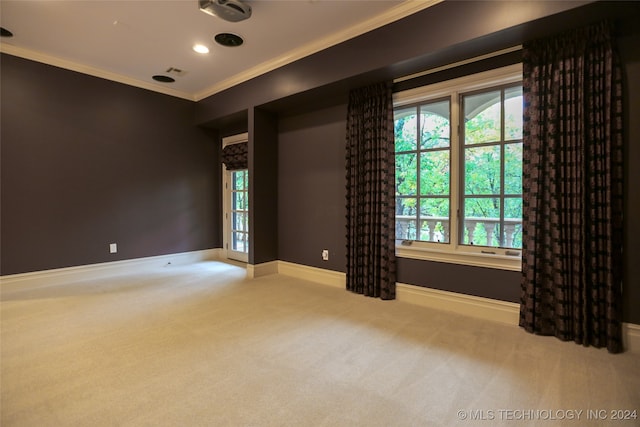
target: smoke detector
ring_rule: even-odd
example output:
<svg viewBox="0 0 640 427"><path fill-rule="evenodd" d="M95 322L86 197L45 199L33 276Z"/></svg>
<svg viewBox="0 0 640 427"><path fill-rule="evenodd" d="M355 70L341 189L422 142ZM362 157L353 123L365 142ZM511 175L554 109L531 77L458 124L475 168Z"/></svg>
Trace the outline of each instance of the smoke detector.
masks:
<svg viewBox="0 0 640 427"><path fill-rule="evenodd" d="M230 22L238 22L247 19L251 16L252 10L250 6L238 0L199 0L199 4L200 10L206 13Z"/></svg>

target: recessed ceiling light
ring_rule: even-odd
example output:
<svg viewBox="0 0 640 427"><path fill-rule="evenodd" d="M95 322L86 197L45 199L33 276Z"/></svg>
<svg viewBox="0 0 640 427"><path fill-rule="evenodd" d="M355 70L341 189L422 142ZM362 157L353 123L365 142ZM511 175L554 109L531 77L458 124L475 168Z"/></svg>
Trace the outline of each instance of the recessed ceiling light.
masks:
<svg viewBox="0 0 640 427"><path fill-rule="evenodd" d="M195 44L192 49L196 52L202 54L204 54L209 53L209 49L207 46L200 44Z"/></svg>
<svg viewBox="0 0 640 427"><path fill-rule="evenodd" d="M154 75L152 78L157 81L160 82L167 83L171 83L175 82L175 79L171 77L163 75Z"/></svg>
<svg viewBox="0 0 640 427"><path fill-rule="evenodd" d="M4 27L0 27L0 36L3 37L13 37L13 33L5 28Z"/></svg>
<svg viewBox="0 0 640 427"><path fill-rule="evenodd" d="M221 33L214 36L215 41L221 45L228 47L236 47L242 45L244 41L241 37L235 34L229 33Z"/></svg>

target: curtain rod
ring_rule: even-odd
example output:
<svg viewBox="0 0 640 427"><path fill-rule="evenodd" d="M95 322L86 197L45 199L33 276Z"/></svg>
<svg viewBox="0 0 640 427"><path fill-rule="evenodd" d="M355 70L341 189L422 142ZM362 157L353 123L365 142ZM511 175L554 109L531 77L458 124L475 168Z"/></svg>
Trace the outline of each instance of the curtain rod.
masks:
<svg viewBox="0 0 640 427"><path fill-rule="evenodd" d="M398 78L393 80L393 83L397 83L409 80L449 69L494 57L513 52L517 51L522 49L522 45L517 45L515 46L490 53L467 59L431 69Z"/></svg>

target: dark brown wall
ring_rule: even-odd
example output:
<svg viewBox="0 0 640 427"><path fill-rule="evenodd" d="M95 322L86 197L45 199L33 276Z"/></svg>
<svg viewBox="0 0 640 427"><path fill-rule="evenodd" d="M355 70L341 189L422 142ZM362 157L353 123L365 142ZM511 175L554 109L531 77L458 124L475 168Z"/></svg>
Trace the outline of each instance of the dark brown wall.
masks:
<svg viewBox="0 0 640 427"><path fill-rule="evenodd" d="M194 112L193 103L2 55L2 274L6 274L221 246L220 181L217 144L190 123L206 123L225 135L236 129L249 129L255 144L253 155L256 162L252 185L256 206L264 215L254 217L256 253L252 254L253 264L278 259L344 272L344 102L347 89L376 79L394 77L478 55L611 15L624 24L621 46L627 77L625 252L625 321L640 323L640 224L634 221L640 211L639 147L640 135L640 75L637 22L640 8L633 2L604 2L561 13L582 3L555 2L490 2L444 2L431 9L259 77L197 103ZM511 301L518 300L518 273L403 259L398 262L398 281ZM107 244L117 241L120 250L117 255L108 255ZM330 261L320 261L320 250L330 249Z"/></svg>
<svg viewBox="0 0 640 427"><path fill-rule="evenodd" d="M279 123L279 211L278 220L279 238L278 254L279 260L342 272L346 271L346 248L345 165L346 105L343 104L295 116L283 117ZM399 258L397 262L398 282L515 302L518 298L520 273L516 272ZM330 250L330 261L321 261L321 249Z"/></svg>
<svg viewBox="0 0 640 427"><path fill-rule="evenodd" d="M284 261L345 272L345 196L344 147L346 123L346 104L341 104L295 115L286 115L279 119L279 213L278 217L279 237L278 256ZM640 47L640 35L629 35L619 39L619 46L626 73L626 88L627 120L625 126L626 159L627 163L625 185L625 228L624 321L640 324L640 262L640 221L635 221L640 211L640 168L634 167L640 160L640 121L633 119L640 115ZM398 282L518 303L520 294L520 272L398 258ZM332 256L328 262L321 261L321 249L329 249Z"/></svg>
<svg viewBox="0 0 640 427"><path fill-rule="evenodd" d="M278 253L280 260L338 271L346 272L345 168L346 105L340 105L300 115L283 118L279 124L279 175L278 179L279 201L279 213L278 218L279 240ZM320 256L323 249L329 249L329 260L324 262Z"/></svg>
<svg viewBox="0 0 640 427"><path fill-rule="evenodd" d="M10 274L220 247L219 222L219 173L217 169L217 147L204 132L193 125L194 103L2 54L1 203L1 274ZM118 243L118 254L110 254L107 246L113 242Z"/></svg>
<svg viewBox="0 0 640 427"><path fill-rule="evenodd" d="M250 237L249 264L258 264L278 260L278 168L278 141L277 120L275 116L269 112L255 108L250 110L248 115L249 125L249 172Z"/></svg>
<svg viewBox="0 0 640 427"><path fill-rule="evenodd" d="M520 281L521 273L512 271L436 262L418 260L403 258L397 258L398 282L453 292L513 302L519 302L520 294Z"/></svg>
<svg viewBox="0 0 640 427"><path fill-rule="evenodd" d="M623 291L625 304L624 309L624 317L626 321L640 325L640 166L640 95L640 34L620 38L618 44L625 72L625 152L625 229Z"/></svg>

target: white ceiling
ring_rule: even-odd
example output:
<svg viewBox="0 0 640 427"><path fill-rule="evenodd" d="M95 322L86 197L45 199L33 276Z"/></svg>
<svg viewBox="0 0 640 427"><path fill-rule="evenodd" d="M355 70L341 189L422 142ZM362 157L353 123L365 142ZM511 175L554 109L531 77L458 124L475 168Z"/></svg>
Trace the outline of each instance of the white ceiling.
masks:
<svg viewBox="0 0 640 427"><path fill-rule="evenodd" d="M236 23L228 22L200 11L196 0L0 0L0 25L15 35L0 40L0 50L6 53L192 100L198 100L313 53L409 15L437 3L442 0L245 0L253 9L250 19ZM230 32L241 36L246 41L239 47L222 47L212 40L219 32ZM173 83L159 83L152 80L152 75L163 74L171 67L185 71L182 76L170 75L177 80ZM210 52L204 55L194 52L191 47L197 43L208 45Z"/></svg>

